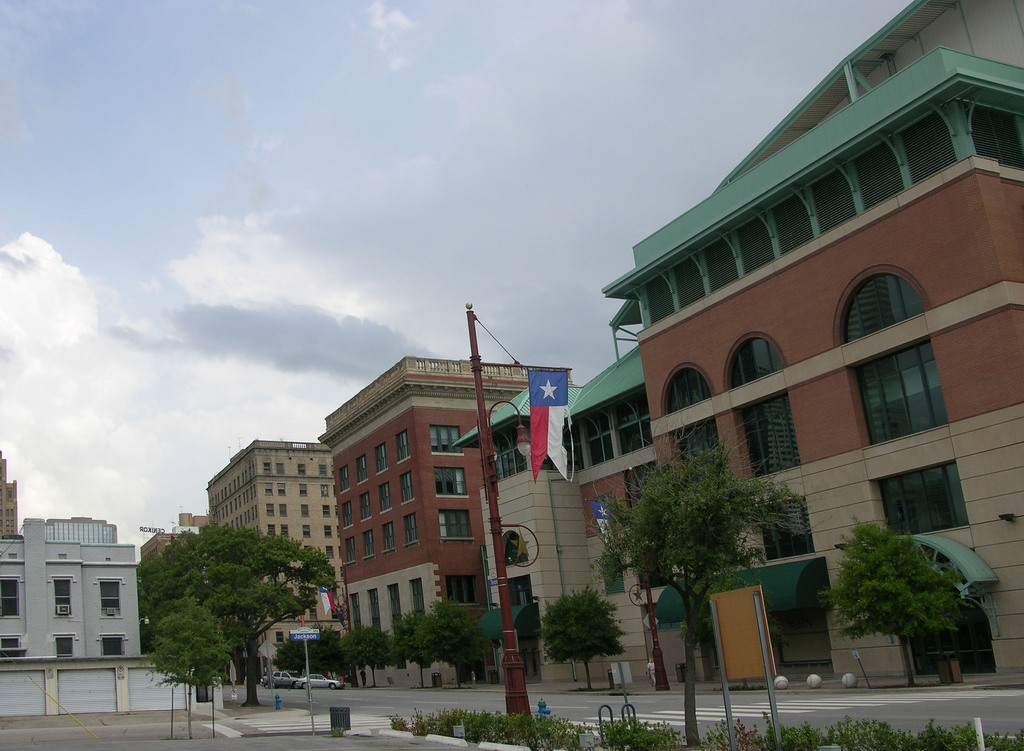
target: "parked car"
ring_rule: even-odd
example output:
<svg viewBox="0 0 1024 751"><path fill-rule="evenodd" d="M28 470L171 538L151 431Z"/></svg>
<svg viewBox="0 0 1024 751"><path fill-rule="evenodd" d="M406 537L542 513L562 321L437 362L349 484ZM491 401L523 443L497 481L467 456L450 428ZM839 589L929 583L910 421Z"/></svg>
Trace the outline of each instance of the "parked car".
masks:
<svg viewBox="0 0 1024 751"><path fill-rule="evenodd" d="M330 679L321 674L312 674L308 676L309 685L314 688L344 689L345 685L343 680ZM300 677L292 684L293 688L305 688L307 677Z"/></svg>
<svg viewBox="0 0 1024 751"><path fill-rule="evenodd" d="M286 687L292 687L299 676L293 674L287 671L273 671L272 678L273 688ZM265 676L261 681L261 685L267 686L267 680Z"/></svg>

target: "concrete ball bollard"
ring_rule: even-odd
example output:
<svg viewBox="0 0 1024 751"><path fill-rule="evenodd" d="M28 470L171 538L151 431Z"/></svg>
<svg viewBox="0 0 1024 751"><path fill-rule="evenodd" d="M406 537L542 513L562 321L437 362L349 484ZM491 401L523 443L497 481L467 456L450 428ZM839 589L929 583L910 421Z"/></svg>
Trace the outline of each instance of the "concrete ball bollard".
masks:
<svg viewBox="0 0 1024 751"><path fill-rule="evenodd" d="M858 677L854 673L850 672L846 672L842 677L841 681L843 686L846 688L855 688L858 683Z"/></svg>
<svg viewBox="0 0 1024 751"><path fill-rule="evenodd" d="M789 679L783 675L779 675L774 678L774 685L775 689L780 690L784 690L788 688L790 684Z"/></svg>
<svg viewBox="0 0 1024 751"><path fill-rule="evenodd" d="M807 683L808 687L812 689L816 689L821 687L823 682L821 676L811 673L807 678Z"/></svg>

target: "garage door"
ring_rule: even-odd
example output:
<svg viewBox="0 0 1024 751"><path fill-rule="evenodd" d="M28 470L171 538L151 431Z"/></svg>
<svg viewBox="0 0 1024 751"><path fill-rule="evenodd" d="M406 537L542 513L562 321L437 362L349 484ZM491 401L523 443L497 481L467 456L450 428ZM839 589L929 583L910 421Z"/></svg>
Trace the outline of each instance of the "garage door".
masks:
<svg viewBox="0 0 1024 751"><path fill-rule="evenodd" d="M116 689L114 668L107 669L75 670L58 670L58 701L68 713L109 712L116 711Z"/></svg>
<svg viewBox="0 0 1024 751"><path fill-rule="evenodd" d="M172 709L183 709L185 705L185 691L183 686L160 685L163 675L146 668L132 668L128 670L129 711L138 711ZM173 691L173 708L172 705L172 689Z"/></svg>
<svg viewBox="0 0 1024 751"><path fill-rule="evenodd" d="M0 672L0 716L45 715L45 694L39 689L45 685L43 671L25 671L23 672ZM33 679L39 687L32 683Z"/></svg>

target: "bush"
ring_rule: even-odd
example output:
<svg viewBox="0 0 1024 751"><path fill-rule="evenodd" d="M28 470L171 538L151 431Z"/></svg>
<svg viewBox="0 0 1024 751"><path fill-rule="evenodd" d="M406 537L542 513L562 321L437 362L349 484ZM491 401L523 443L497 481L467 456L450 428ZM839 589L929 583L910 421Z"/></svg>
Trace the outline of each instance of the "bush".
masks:
<svg viewBox="0 0 1024 751"><path fill-rule="evenodd" d="M493 742L526 746L536 751L553 751L558 748L567 751L579 751L579 733L594 732L589 726L574 723L564 718L552 717L541 720L531 715L481 712L455 708L442 710L430 715L424 715L418 709L410 720L398 717L391 717L391 729L408 731L420 737L430 734L452 736L454 725L462 725L465 730L465 740L470 743Z"/></svg>
<svg viewBox="0 0 1024 751"><path fill-rule="evenodd" d="M653 724L637 721L634 717L617 722L604 723L601 727L602 747L616 751L672 751L681 747L681 736L666 723Z"/></svg>

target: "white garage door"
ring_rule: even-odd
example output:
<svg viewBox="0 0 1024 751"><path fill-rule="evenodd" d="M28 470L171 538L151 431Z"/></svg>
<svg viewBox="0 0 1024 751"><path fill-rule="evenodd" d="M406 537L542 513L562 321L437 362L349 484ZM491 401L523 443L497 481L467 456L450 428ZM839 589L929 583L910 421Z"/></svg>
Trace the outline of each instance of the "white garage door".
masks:
<svg viewBox="0 0 1024 751"><path fill-rule="evenodd" d="M58 685L58 701L68 713L110 712L117 711L115 674L113 668L106 669L76 670L59 670L57 675Z"/></svg>
<svg viewBox="0 0 1024 751"><path fill-rule="evenodd" d="M138 711L172 709L183 709L185 705L185 690L183 686L160 685L163 675L146 668L129 668L128 673L128 682L130 711ZM173 691L173 708L172 705L172 689Z"/></svg>
<svg viewBox="0 0 1024 751"><path fill-rule="evenodd" d="M44 680L43 671L26 671L22 672L0 672L0 716L45 715L45 695L40 688L44 686ZM33 684L33 679L39 687Z"/></svg>

